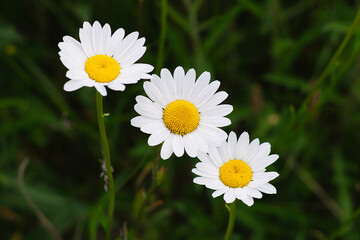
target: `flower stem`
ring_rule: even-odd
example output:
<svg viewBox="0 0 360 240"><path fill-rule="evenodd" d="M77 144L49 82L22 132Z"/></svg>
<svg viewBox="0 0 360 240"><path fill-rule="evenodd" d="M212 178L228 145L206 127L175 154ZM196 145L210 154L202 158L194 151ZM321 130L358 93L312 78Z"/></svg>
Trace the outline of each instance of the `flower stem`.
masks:
<svg viewBox="0 0 360 240"><path fill-rule="evenodd" d="M229 213L229 220L227 230L225 235L224 240L229 240L231 236L233 230L236 217L236 202L237 202L236 200L230 204Z"/></svg>
<svg viewBox="0 0 360 240"><path fill-rule="evenodd" d="M111 229L114 210L115 202L115 197L114 184L111 166L110 153L108 141L105 128L104 119L105 116L103 112L103 102L102 95L98 92L96 92L96 97L97 115L100 134L101 141L104 153L106 168L106 173L108 178L109 192L109 198L108 219L106 233L106 240L110 240L111 234Z"/></svg>

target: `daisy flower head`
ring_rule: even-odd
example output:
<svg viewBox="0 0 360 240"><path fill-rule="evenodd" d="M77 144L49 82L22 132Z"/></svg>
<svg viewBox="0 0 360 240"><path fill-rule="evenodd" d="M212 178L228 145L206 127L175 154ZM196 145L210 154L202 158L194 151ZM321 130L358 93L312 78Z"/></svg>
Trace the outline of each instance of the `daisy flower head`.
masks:
<svg viewBox="0 0 360 240"><path fill-rule="evenodd" d="M103 28L97 20L92 26L87 22L82 23L84 27L79 29L80 42L69 36L63 37L63 42L58 43L60 59L67 69L66 77L70 79L64 86L64 91L74 91L82 87L95 87L101 95L106 96L107 92L105 86L116 91L123 91L125 88L125 84L137 83L141 79L150 79L151 77L148 73L153 70L153 66L148 64L134 63L142 57L146 50L144 46L145 38L138 39L139 33L134 31L125 37L125 31L121 28L117 30L112 34L109 24L105 24Z"/></svg>
<svg viewBox="0 0 360 240"><path fill-rule="evenodd" d="M177 157L181 156L186 152L191 157L196 157L199 152L207 152L212 147L218 147L227 137L227 133L218 128L232 124L230 120L224 116L232 112L233 108L231 105L221 104L228 96L227 92L221 91L216 93L220 85L220 81L214 81L210 83L210 72L203 72L196 81L196 73L194 69L190 69L186 74L182 67L177 67L172 75L168 69L162 69L159 77L153 73L151 81L144 82L144 89L148 97L140 96L136 97L135 111L141 115L131 119L131 124L146 133L151 134L147 141L150 146L154 146L163 143L160 154L162 159L168 159L174 152Z"/></svg>
<svg viewBox="0 0 360 240"><path fill-rule="evenodd" d="M278 172L266 172L266 167L275 162L279 156L275 154L270 155L271 146L267 142L260 144L258 138L249 143L249 136L247 132L243 132L237 140L236 133L232 132L228 136L228 141L224 141L219 148L211 148L208 154L200 153L198 157L200 161L192 171L199 176L194 178L194 183L204 185L210 189L215 190L212 195L214 198L224 194L224 199L226 203L230 203L238 199L242 201L250 207L254 202L253 198L262 198L262 193L271 194L276 194L276 188L268 182L279 176Z"/></svg>

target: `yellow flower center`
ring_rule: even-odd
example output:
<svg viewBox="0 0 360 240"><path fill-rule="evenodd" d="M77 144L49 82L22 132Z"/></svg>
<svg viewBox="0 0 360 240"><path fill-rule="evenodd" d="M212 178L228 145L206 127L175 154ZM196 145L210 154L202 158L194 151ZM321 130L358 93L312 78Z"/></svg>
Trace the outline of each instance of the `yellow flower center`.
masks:
<svg viewBox="0 0 360 240"><path fill-rule="evenodd" d="M166 126L170 131L176 134L184 135L189 133L195 130L199 124L200 119L200 115L196 107L190 102L183 100L177 100L172 102L167 105L163 112L163 119Z"/></svg>
<svg viewBox="0 0 360 240"><path fill-rule="evenodd" d="M107 83L112 81L117 78L120 72L120 66L118 62L113 58L105 55L95 55L95 56L88 58L88 59L85 64L85 70L88 74L90 78L97 82L102 83Z"/></svg>
<svg viewBox="0 0 360 240"><path fill-rule="evenodd" d="M247 165L244 161L235 159L236 160L231 160L222 165L219 171L220 180L224 183L224 185L231 187L231 188L235 188L247 186L248 184L252 179L252 171L248 164Z"/></svg>

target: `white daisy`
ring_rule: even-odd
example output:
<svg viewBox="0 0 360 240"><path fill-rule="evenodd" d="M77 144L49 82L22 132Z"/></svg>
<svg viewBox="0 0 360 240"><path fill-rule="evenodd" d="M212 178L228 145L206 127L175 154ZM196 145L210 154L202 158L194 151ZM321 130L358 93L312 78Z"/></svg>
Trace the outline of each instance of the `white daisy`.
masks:
<svg viewBox="0 0 360 240"><path fill-rule="evenodd" d="M68 70L65 76L72 80L65 83L64 88L65 91L74 91L82 87L94 87L104 96L108 95L105 86L116 91L123 91L125 88L125 84L130 84L135 83L141 79L149 79L152 77L148 73L153 70L153 66L146 64L134 63L142 57L146 50L144 46L145 38L138 39L139 32L132 32L124 38L125 34L124 29L120 28L111 35L111 30L109 24L106 24L102 27L99 22L95 21L92 27L88 22L84 22L83 27L79 29L80 42L69 36L65 36L58 45L61 51L59 53L60 59Z"/></svg>
<svg viewBox="0 0 360 240"><path fill-rule="evenodd" d="M231 132L229 135L228 141L224 141L219 148L211 148L208 154L203 153L197 154L200 161L192 171L192 172L200 176L193 179L195 184L205 185L209 189L217 190L212 195L214 198L224 194L224 199L226 203L230 203L237 199L241 200L250 207L254 202L253 198L262 198L262 193L271 194L276 194L276 188L268 182L279 176L278 172L265 172L265 168L276 161L280 157L276 154L269 155L271 146L266 142L259 145L259 140L256 139L249 143L249 136L247 132L242 133L238 140L235 133Z"/></svg>
<svg viewBox="0 0 360 240"><path fill-rule="evenodd" d="M224 116L232 112L233 106L225 104L218 105L227 98L228 94L223 91L215 93L220 85L220 81L214 81L210 83L210 72L203 72L196 81L196 74L194 69L191 69L185 74L183 67L177 67L174 72L173 77L168 69L162 69L160 76L153 74L151 81L144 82L144 89L149 98L142 96L137 96L136 99L135 111L141 115L136 117L131 120L132 125L151 135L148 140L149 146L154 146L164 142L162 146L160 154L162 159L167 159L171 156L173 152L179 157L183 155L185 150L190 157L196 157L199 152L207 152L212 147L218 147L227 137L227 133L218 128L232 124L230 120Z"/></svg>

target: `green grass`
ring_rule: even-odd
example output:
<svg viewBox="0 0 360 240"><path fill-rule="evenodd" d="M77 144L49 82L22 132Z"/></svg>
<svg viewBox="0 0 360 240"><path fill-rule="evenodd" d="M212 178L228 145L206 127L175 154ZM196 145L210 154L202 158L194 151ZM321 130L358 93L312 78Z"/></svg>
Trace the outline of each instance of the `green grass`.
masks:
<svg viewBox="0 0 360 240"><path fill-rule="evenodd" d="M226 132L234 131L238 134L247 130L252 139L271 142L272 152L280 155L279 160L269 168L281 174L273 183L279 192L275 195L266 195L250 208L239 202L232 240L241 239L360 239L359 221L360 177L359 151L360 101L360 24L352 25L360 5L351 1L304 0L300 1L254 0L221 1L213 0L153 1L148 0L100 1L43 0L45 1L3 1L0 13L0 239L51 239L20 191L17 182L18 168L25 158L30 160L24 176L24 183L29 195L54 226L63 239L104 239L108 199L103 190L100 162L101 153L96 115L94 88L84 88L72 93L63 91L66 70L59 59L57 45L65 34L78 38L78 30L84 21L109 23L113 30L123 27L127 33L138 30L146 39L147 50L141 61L154 65L157 74L161 66L173 70L180 65L186 69L195 68L198 76L205 70L211 72L212 80L221 80L220 89L228 92L230 97L224 102L234 105L234 110L229 116L233 124L225 128ZM222 239L226 231L228 213L221 198L212 199L210 190L192 183L193 175L190 171L197 161L186 156L159 162L158 173L151 169L159 148L147 146L147 135L130 125L130 119L136 115L134 110L135 96L144 93L142 83L127 86L125 92L108 91L109 95L104 100L104 112L110 113L105 122L108 133L114 176L116 195L113 236L119 238L125 231L129 240L134 239ZM340 53L333 58L349 30L353 31ZM167 16L161 15L164 4L167 10Z"/></svg>

